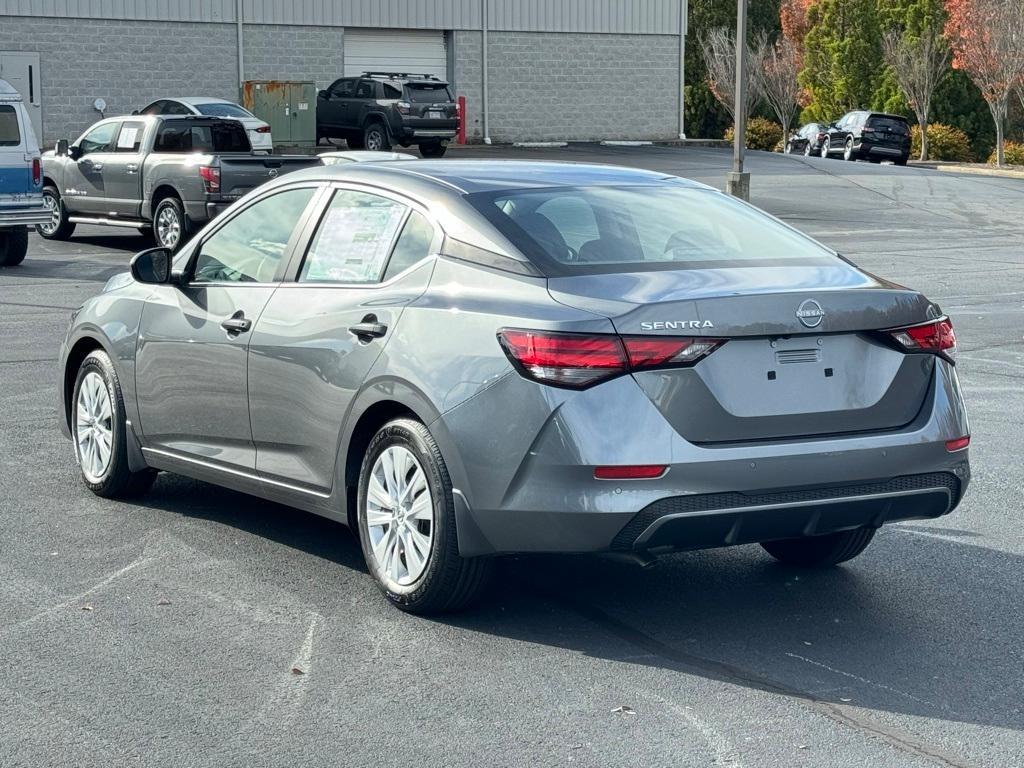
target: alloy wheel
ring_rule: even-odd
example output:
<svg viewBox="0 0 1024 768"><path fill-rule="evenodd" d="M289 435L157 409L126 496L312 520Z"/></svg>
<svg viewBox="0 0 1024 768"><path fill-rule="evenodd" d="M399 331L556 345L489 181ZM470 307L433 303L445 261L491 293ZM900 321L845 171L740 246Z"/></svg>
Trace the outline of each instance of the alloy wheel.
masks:
<svg viewBox="0 0 1024 768"><path fill-rule="evenodd" d="M113 447L113 417L110 396L105 382L98 372L91 371L85 375L80 384L76 406L76 425L75 434L80 464L84 475L90 483L100 483L110 464Z"/></svg>
<svg viewBox="0 0 1024 768"><path fill-rule="evenodd" d="M372 129L366 134L365 145L367 150L372 151L382 151L383 143L383 139L382 135L378 129Z"/></svg>
<svg viewBox="0 0 1024 768"><path fill-rule="evenodd" d="M848 139L845 145L844 152L844 159L848 161L853 160L853 143L852 139Z"/></svg>
<svg viewBox="0 0 1024 768"><path fill-rule="evenodd" d="M43 203L50 213L50 220L48 223L39 225L40 230L47 235L51 235L57 230L60 225L61 219L61 213L59 200L48 192L43 192Z"/></svg>
<svg viewBox="0 0 1024 768"><path fill-rule="evenodd" d="M377 457L370 475L366 497L366 524L373 557L383 578L403 587L413 584L422 576L428 564L431 553L435 528L433 499L423 467L411 451L400 445L390 445Z"/></svg>
<svg viewBox="0 0 1024 768"><path fill-rule="evenodd" d="M829 151L829 140L827 139L821 144L820 156L827 159Z"/></svg>
<svg viewBox="0 0 1024 768"><path fill-rule="evenodd" d="M181 235L181 223L176 211L171 206L166 206L160 210L157 219L157 238L162 246L173 250L176 246Z"/></svg>

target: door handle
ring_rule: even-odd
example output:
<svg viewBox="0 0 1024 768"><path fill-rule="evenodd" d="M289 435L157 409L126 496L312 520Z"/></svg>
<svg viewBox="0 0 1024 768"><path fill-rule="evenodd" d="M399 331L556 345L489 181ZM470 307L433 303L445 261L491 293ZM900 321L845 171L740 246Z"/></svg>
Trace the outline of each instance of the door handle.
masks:
<svg viewBox="0 0 1024 768"><path fill-rule="evenodd" d="M250 331L252 325L252 321L244 317L244 313L240 310L221 322L221 327L225 329L229 336L235 336L241 333Z"/></svg>
<svg viewBox="0 0 1024 768"><path fill-rule="evenodd" d="M103 163L93 163L91 164L92 170L98 171L102 171L103 167Z"/></svg>
<svg viewBox="0 0 1024 768"><path fill-rule="evenodd" d="M383 337L387 331L387 325L377 322L375 315L365 317L363 322L349 327L349 331L357 337L361 341L368 342L373 339Z"/></svg>
<svg viewBox="0 0 1024 768"><path fill-rule="evenodd" d="M126 165L126 169L128 173L135 173L138 169L138 165L134 163L130 163Z"/></svg>

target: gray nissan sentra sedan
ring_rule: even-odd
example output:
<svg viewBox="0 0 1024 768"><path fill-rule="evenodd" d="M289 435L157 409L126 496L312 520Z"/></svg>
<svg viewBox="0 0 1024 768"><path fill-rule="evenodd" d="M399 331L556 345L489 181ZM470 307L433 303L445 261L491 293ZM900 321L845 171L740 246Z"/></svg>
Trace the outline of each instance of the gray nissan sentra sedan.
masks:
<svg viewBox="0 0 1024 768"><path fill-rule="evenodd" d="M180 473L337 519L357 530L369 570L391 602L408 611L431 612L460 608L480 592L496 555L529 552L621 552L645 559L663 552L757 542L783 563L830 566L860 554L885 522L945 515L955 508L967 487L969 430L954 363L956 341L950 320L922 294L862 272L839 255L760 211L704 186L657 172L549 162L419 161L309 168L257 189L208 225L174 257L160 248L143 252L75 313L60 354L62 429L73 441L85 484L101 497L143 493L159 470Z"/></svg>

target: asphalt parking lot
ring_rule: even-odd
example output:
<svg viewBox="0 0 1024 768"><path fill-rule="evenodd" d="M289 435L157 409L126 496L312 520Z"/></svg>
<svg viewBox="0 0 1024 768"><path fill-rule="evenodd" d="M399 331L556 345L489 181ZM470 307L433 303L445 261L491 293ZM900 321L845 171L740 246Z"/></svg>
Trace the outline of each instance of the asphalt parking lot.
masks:
<svg viewBox="0 0 1024 768"><path fill-rule="evenodd" d="M961 343L959 370L971 416L974 481L962 506L949 518L889 526L861 558L828 572L806 573L778 566L756 546L671 556L650 570L603 558L523 558L505 562L484 605L466 614L430 620L404 615L386 605L363 567L358 542L344 527L310 515L182 478L162 474L147 497L132 505L95 498L79 481L70 443L59 434L55 406L56 354L71 311L149 241L113 230L81 226L71 243L32 242L24 265L0 271L0 733L0 766L282 766L287 765L758 766L1024 766L1024 511L1024 181L752 152L753 202L832 246L870 271L922 290L952 317ZM720 149L572 147L563 149L462 148L449 156L525 157L608 162L647 167L721 186L731 157Z"/></svg>

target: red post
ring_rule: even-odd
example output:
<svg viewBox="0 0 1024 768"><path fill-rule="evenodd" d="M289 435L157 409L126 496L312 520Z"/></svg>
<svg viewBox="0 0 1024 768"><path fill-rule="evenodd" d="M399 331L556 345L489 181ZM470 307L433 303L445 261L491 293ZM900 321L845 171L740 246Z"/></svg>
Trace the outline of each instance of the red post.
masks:
<svg viewBox="0 0 1024 768"><path fill-rule="evenodd" d="M457 143L461 145L466 144L466 101L465 96L460 95L457 100L458 116L457 139Z"/></svg>

